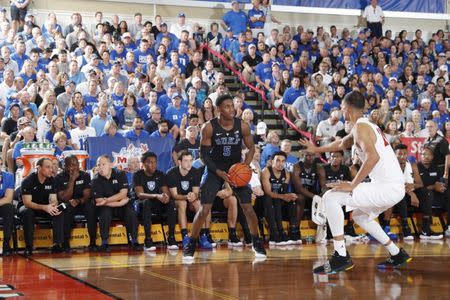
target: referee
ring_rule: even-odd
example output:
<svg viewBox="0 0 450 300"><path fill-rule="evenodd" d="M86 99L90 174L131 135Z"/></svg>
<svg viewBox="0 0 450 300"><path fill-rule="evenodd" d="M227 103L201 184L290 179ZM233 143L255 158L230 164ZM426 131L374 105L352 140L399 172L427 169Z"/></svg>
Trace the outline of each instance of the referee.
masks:
<svg viewBox="0 0 450 300"><path fill-rule="evenodd" d="M371 30L372 34L372 36L374 36L378 38L382 37L382 25L384 22L384 14L382 9L378 4L378 0L371 0L371 2L369 6L365 7L362 17L364 19L367 21L367 27Z"/></svg>

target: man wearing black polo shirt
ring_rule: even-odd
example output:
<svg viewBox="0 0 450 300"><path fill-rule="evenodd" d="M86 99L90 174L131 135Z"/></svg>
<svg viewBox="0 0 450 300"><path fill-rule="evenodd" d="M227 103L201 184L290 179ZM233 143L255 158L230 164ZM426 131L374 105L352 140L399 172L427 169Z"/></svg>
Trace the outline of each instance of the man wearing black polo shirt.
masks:
<svg viewBox="0 0 450 300"><path fill-rule="evenodd" d="M14 191L14 175L11 173L2 171L0 174L0 217L3 218L3 250L2 255L3 257L10 256L12 253L9 243L13 229L14 213L14 208L12 204L13 195Z"/></svg>
<svg viewBox="0 0 450 300"><path fill-rule="evenodd" d="M136 216L127 197L128 191L128 181L125 173L121 171L112 168L112 163L110 159L107 155L102 155L97 160L98 173L92 181L92 192L94 200L99 212L99 223L102 242L100 251L107 252L111 251L108 245L109 230L113 215L114 216L124 220L127 231L130 236L132 249L137 251L141 250L137 240L137 235L138 225Z"/></svg>
<svg viewBox="0 0 450 300"><path fill-rule="evenodd" d="M81 170L80 169L77 157L73 156L67 156L64 160L64 170L55 177L56 189L57 195L59 202L64 202L67 206L64 219L64 237L63 248L68 251L70 248L70 237L72 229L74 216L77 214L85 214L87 221L87 225L90 239L89 250L92 251L97 251L96 242L96 226L97 220L95 212L95 206L91 198L91 182L89 174Z"/></svg>
<svg viewBox="0 0 450 300"><path fill-rule="evenodd" d="M136 172L133 176L133 182L134 190L142 208L142 216L145 234L145 238L144 249L147 251L152 251L156 250L151 237L151 227L152 221L151 219L152 213L160 214L167 211L167 216L169 228L168 249L173 250L179 249L174 237L174 233L176 221L175 202L170 199L165 174L158 170L157 169L157 157L155 153L151 152L147 152L142 155L141 161L144 168Z"/></svg>
<svg viewBox="0 0 450 300"><path fill-rule="evenodd" d="M443 168L444 172L443 173L443 177L448 180L448 175L450 163L450 157L449 144L446 138L438 134L438 127L436 123L432 120L427 120L425 127L429 134L429 138L425 141L424 146L428 147L433 150L433 165Z"/></svg>
<svg viewBox="0 0 450 300"><path fill-rule="evenodd" d="M25 248L24 255L28 256L32 255L33 241L34 225L36 216L43 218L47 218L52 220L54 246L52 248L52 253L58 253L62 252L63 232L63 213L57 208L58 204L53 176L53 166L52 161L48 158L41 158L36 162L37 171L30 174L22 182L21 186L23 205L18 211L24 223Z"/></svg>

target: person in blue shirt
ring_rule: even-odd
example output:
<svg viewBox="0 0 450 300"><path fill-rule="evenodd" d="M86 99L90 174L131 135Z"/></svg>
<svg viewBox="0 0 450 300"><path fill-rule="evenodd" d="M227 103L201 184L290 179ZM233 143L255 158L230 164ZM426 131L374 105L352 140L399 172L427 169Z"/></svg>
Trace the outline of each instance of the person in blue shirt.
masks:
<svg viewBox="0 0 450 300"><path fill-rule="evenodd" d="M169 132L169 121L164 119L161 119L158 123L158 130L154 131L150 136L151 137L158 137L164 139L168 138L170 139L174 139L173 135Z"/></svg>
<svg viewBox="0 0 450 300"><path fill-rule="evenodd" d="M5 257L12 255L12 251L9 245L13 230L14 212L14 208L12 204L14 189L14 181L15 179L13 174L5 171L0 171L0 216L3 220L2 226L3 228L3 249L2 256Z"/></svg>
<svg viewBox="0 0 450 300"><path fill-rule="evenodd" d="M361 55L360 60L360 64L356 66L355 71L358 76L361 76L364 70L370 73L374 73L375 72L375 68L369 63L368 62L368 55L364 53L364 54Z"/></svg>
<svg viewBox="0 0 450 300"><path fill-rule="evenodd" d="M135 51L137 49L136 45L133 40L132 41L131 34L128 32L126 32L122 34L122 42L123 40L125 50L127 53Z"/></svg>
<svg viewBox="0 0 450 300"><path fill-rule="evenodd" d="M267 143L264 147L261 153L260 162L261 169L265 167L267 164L268 160L270 160L273 154L279 151L280 151L280 147L278 146L279 142L279 138L278 134L274 131L270 131L267 136Z"/></svg>
<svg viewBox="0 0 450 300"><path fill-rule="evenodd" d="M280 147L281 151L285 152L287 156L286 160L285 161L285 169L289 172L293 172L294 166L294 165L298 163L298 158L295 156L291 154L292 148L292 142L288 139L283 139L285 140L281 141Z"/></svg>
<svg viewBox="0 0 450 300"><path fill-rule="evenodd" d="M103 59L99 62L98 67L102 72L104 74L108 74L112 67L112 64L110 60L110 52L106 50L106 51L103 52L101 56L102 58Z"/></svg>
<svg viewBox="0 0 450 300"><path fill-rule="evenodd" d="M112 61L115 61L119 59L125 59L127 51L125 49L124 43L121 41L119 41L116 46L110 53L110 57Z"/></svg>
<svg viewBox="0 0 450 300"><path fill-rule="evenodd" d="M231 28L232 27L227 27L226 30L226 34L224 39L223 39L221 47L222 47L223 52L227 54L230 59L231 57L231 45L234 40L236 40L234 36L233 37L233 32Z"/></svg>
<svg viewBox="0 0 450 300"><path fill-rule="evenodd" d="M63 132L58 132L53 136L54 150L54 156L60 159L61 156L64 151L74 150L73 149L72 147L68 145L67 140L68 142L66 134Z"/></svg>
<svg viewBox="0 0 450 300"><path fill-rule="evenodd" d="M13 155L12 155L14 162L15 160L18 166L20 166L24 164L19 160L18 162L17 159L22 156L20 151L25 143L30 143L34 141L35 137L35 130L32 126L27 126L22 130L22 134L23 138L22 140L16 143L13 149Z"/></svg>
<svg viewBox="0 0 450 300"><path fill-rule="evenodd" d="M26 60L30 58L25 54L26 50L25 43L23 40L19 40L15 45L15 49L14 53L10 56L10 59L14 60L17 64L20 71L21 70L25 61Z"/></svg>
<svg viewBox="0 0 450 300"><path fill-rule="evenodd" d="M166 119L170 121L180 127L183 117L187 116L187 111L186 107L181 106L181 102L182 98L180 94L178 93L174 93L171 97L172 101L171 105L168 106L165 112L164 117Z"/></svg>
<svg viewBox="0 0 450 300"><path fill-rule="evenodd" d="M155 53L153 49L151 48L150 47L149 41L146 39L142 39L139 44L139 48L134 51L135 59L135 63L143 65L147 63L147 56L150 55L155 58Z"/></svg>
<svg viewBox="0 0 450 300"><path fill-rule="evenodd" d="M145 130L142 128L144 128L144 124L142 120L139 116L134 117L133 125L133 129L126 131L123 136L128 139L132 141L137 141L138 139L142 139L148 137L149 133Z"/></svg>
<svg viewBox="0 0 450 300"><path fill-rule="evenodd" d="M255 74L256 82L267 89L267 90L271 90L269 86L266 82L267 79L269 82L272 76L272 64L270 60L270 55L268 52L264 52L262 56L262 62L256 65L255 70Z"/></svg>
<svg viewBox="0 0 450 300"><path fill-rule="evenodd" d="M249 10L248 15L249 21L249 25L250 29L263 29L264 27L265 20L265 16L264 12L260 9L260 1L258 0L252 0L253 8Z"/></svg>
<svg viewBox="0 0 450 300"><path fill-rule="evenodd" d="M225 28L230 27L235 37L242 33L246 31L249 19L248 18L247 14L240 9L240 5L238 1L232 1L231 6L232 4L232 10L227 12L223 17L222 22L222 27Z"/></svg>
<svg viewBox="0 0 450 300"><path fill-rule="evenodd" d="M283 97L282 103L287 106L292 105L297 98L303 95L305 95L305 93L304 89L300 88L300 79L298 76L294 76L291 80L291 87L290 87L284 92Z"/></svg>

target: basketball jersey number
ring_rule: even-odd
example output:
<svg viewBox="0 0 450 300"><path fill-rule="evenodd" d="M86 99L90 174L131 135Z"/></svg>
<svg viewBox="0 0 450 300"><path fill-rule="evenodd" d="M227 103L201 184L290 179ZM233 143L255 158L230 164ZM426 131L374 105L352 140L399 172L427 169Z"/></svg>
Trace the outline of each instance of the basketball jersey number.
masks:
<svg viewBox="0 0 450 300"><path fill-rule="evenodd" d="M229 157L231 154L231 146L224 146L223 149L223 156L225 157Z"/></svg>
<svg viewBox="0 0 450 300"><path fill-rule="evenodd" d="M384 146L389 146L389 142L384 134L381 130L380 128L377 128L378 133L382 136L384 142Z"/></svg>

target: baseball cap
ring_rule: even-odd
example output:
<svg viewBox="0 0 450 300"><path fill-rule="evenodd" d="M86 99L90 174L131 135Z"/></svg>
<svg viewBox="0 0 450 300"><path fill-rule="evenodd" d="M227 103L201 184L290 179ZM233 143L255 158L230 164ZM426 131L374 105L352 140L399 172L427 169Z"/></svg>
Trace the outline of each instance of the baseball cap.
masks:
<svg viewBox="0 0 450 300"><path fill-rule="evenodd" d="M446 57L445 53L442 52L438 54L438 57Z"/></svg>
<svg viewBox="0 0 450 300"><path fill-rule="evenodd" d="M171 81L168 85L168 88L171 88L176 87L176 84L172 82Z"/></svg>
<svg viewBox="0 0 450 300"><path fill-rule="evenodd" d="M131 34L128 32L126 32L122 34L122 38L128 38L126 37L131 38Z"/></svg>
<svg viewBox="0 0 450 300"><path fill-rule="evenodd" d="M160 24L161 27L164 27L162 26L167 27L167 24L163 22L163 23Z"/></svg>
<svg viewBox="0 0 450 300"><path fill-rule="evenodd" d="M70 85L70 84L74 84L75 86L75 82L70 80L67 80L64 85L66 87Z"/></svg>
<svg viewBox="0 0 450 300"><path fill-rule="evenodd" d="M425 98L421 100L421 104L424 103L429 102L427 103L431 103L431 100L427 98Z"/></svg>
<svg viewBox="0 0 450 300"><path fill-rule="evenodd" d="M182 12L181 11L178 15L178 17L182 17L185 18L185 14Z"/></svg>
<svg viewBox="0 0 450 300"><path fill-rule="evenodd" d="M198 77L194 77L193 79L192 77L192 83L195 84L197 82L202 80Z"/></svg>
<svg viewBox="0 0 450 300"><path fill-rule="evenodd" d="M226 31L228 32L232 32L232 31L231 27L227 27Z"/></svg>
<svg viewBox="0 0 450 300"><path fill-rule="evenodd" d="M439 68L441 71L446 72L448 71L448 67L445 65L441 65Z"/></svg>
<svg viewBox="0 0 450 300"><path fill-rule="evenodd" d="M22 117L18 119L17 124L19 125L23 125L28 124L31 122L27 119L29 118L23 117Z"/></svg>
<svg viewBox="0 0 450 300"><path fill-rule="evenodd" d="M256 127L256 134L259 135L266 134L267 128L267 127L266 123L261 121L261 122L258 123Z"/></svg>
<svg viewBox="0 0 450 300"><path fill-rule="evenodd" d="M9 108L10 111L13 107L17 107L20 108L20 107L19 103L15 102L11 104ZM28 119L27 120L28 122Z"/></svg>
<svg viewBox="0 0 450 300"><path fill-rule="evenodd" d="M248 49L253 48L251 47L256 48L255 44L252 43L248 45Z"/></svg>
<svg viewBox="0 0 450 300"><path fill-rule="evenodd" d="M171 98L171 99L180 98L181 100L181 95L178 93L174 93Z"/></svg>
<svg viewBox="0 0 450 300"><path fill-rule="evenodd" d="M157 60L165 60L165 57L163 55L159 55L157 58Z"/></svg>
<svg viewBox="0 0 450 300"><path fill-rule="evenodd" d="M367 54L363 54L362 53L361 58L368 58L368 55Z"/></svg>
<svg viewBox="0 0 450 300"><path fill-rule="evenodd" d="M236 3L240 3L238 1L234 0L231 2L231 6L232 5Z"/></svg>
<svg viewBox="0 0 450 300"><path fill-rule="evenodd" d="M389 80L390 81L394 80L395 81L397 82L398 81L396 77L390 77Z"/></svg>

